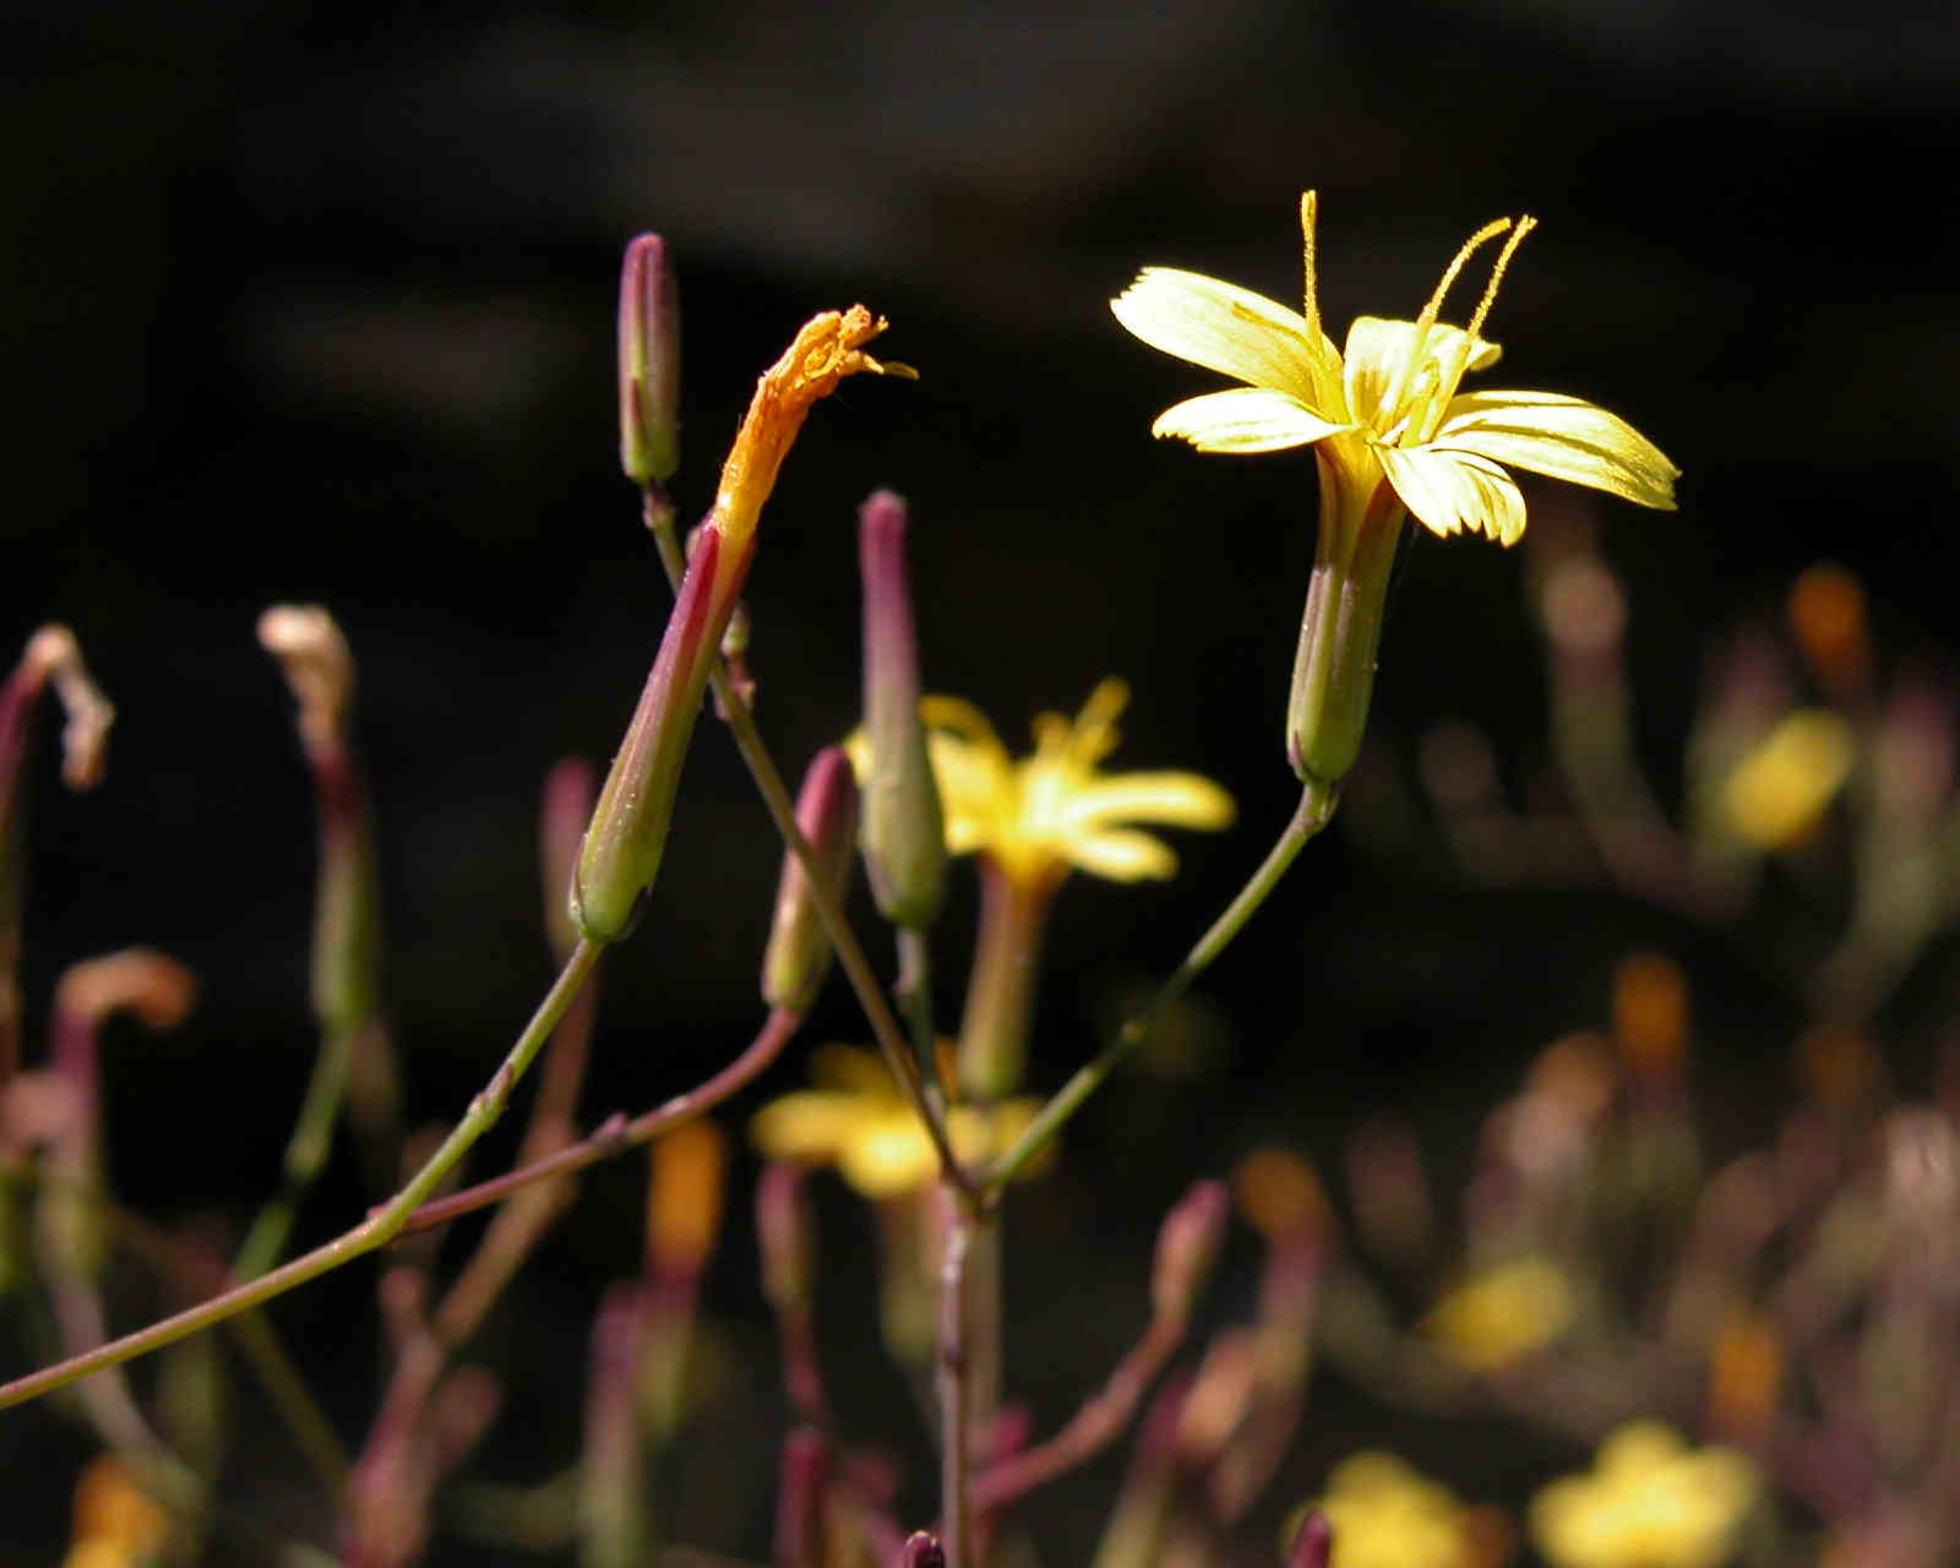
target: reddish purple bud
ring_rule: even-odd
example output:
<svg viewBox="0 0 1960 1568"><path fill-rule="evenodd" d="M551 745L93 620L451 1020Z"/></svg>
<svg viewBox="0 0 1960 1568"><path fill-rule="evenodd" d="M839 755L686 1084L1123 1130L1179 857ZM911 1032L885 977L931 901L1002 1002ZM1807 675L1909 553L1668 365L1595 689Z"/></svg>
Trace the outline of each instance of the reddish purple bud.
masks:
<svg viewBox="0 0 1960 1568"><path fill-rule="evenodd" d="M1326 1568L1331 1559L1333 1540L1332 1527L1324 1515L1316 1510L1310 1510L1302 1521L1288 1556L1287 1568Z"/></svg>
<svg viewBox="0 0 1960 1568"><path fill-rule="evenodd" d="M869 753L865 784L863 841L868 870L880 910L896 924L918 930L932 923L943 897L947 863L942 810L919 713L920 688L913 607L905 560L906 507L902 499L887 490L873 494L860 509L860 564L864 603L864 732Z"/></svg>
<svg viewBox="0 0 1960 1568"><path fill-rule="evenodd" d="M548 939L561 964L566 960L579 934L567 911L567 890L572 886L583 832L592 815L597 784L595 769L585 757L566 757L553 766L545 780L540 813L540 861L545 897L545 916Z"/></svg>
<svg viewBox="0 0 1960 1568"><path fill-rule="evenodd" d="M803 1308L810 1297L814 1250L814 1229L798 1166L789 1162L773 1162L765 1167L757 1187L757 1230L764 1296L776 1310Z"/></svg>
<svg viewBox="0 0 1960 1568"><path fill-rule="evenodd" d="M587 830L571 892L571 917L585 939L602 943L617 939L631 927L641 898L651 886L660 868L681 771L727 611L720 575L720 534L706 529L693 553L637 708L616 755Z"/></svg>
<svg viewBox="0 0 1960 1568"><path fill-rule="evenodd" d="M642 486L664 482L677 469L680 346L677 291L661 237L647 233L629 243L622 268L618 323L618 378L622 468L628 477Z"/></svg>
<svg viewBox="0 0 1960 1568"><path fill-rule="evenodd" d="M830 941L815 908L810 881L796 855L787 854L780 877L771 932L762 969L762 997L770 1007L797 1013L807 1011L824 981L833 955ZM817 878L833 900L841 903L848 889L857 833L859 795L849 760L841 748L831 747L820 752L807 769L795 808L798 825L811 846Z"/></svg>
<svg viewBox="0 0 1960 1568"><path fill-rule="evenodd" d="M909 1536L902 1546L898 1559L898 1568L945 1568L945 1555L941 1543L929 1532L919 1531Z"/></svg>
<svg viewBox="0 0 1960 1568"><path fill-rule="evenodd" d="M1215 1262L1229 1210L1229 1198L1224 1183L1214 1180L1199 1181L1167 1215L1158 1235L1152 1282L1153 1311L1160 1321L1186 1322Z"/></svg>

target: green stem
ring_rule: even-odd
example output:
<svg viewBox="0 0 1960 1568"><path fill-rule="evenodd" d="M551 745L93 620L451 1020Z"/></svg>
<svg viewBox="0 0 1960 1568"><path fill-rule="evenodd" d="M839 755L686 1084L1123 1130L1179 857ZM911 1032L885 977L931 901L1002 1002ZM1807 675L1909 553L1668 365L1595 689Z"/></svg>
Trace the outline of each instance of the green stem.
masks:
<svg viewBox="0 0 1960 1568"><path fill-rule="evenodd" d="M944 1085L941 1081L931 988L931 960L929 935L924 929L902 926L897 931L899 969L895 990L910 1029L913 1052L927 1100L937 1115L944 1116L947 1103Z"/></svg>
<svg viewBox="0 0 1960 1568"><path fill-rule="evenodd" d="M986 1105L1014 1094L1022 1086L1041 937L1057 879L1042 875L1033 880L1012 875L989 858L981 859L982 908L960 1037L959 1078L963 1097Z"/></svg>
<svg viewBox="0 0 1960 1568"><path fill-rule="evenodd" d="M980 1568L974 1554L970 1498L972 1422L967 1309L969 1305L966 1272L974 1226L981 1222L949 1188L940 1274L939 1325L937 1364L941 1449L941 1532L946 1568Z"/></svg>
<svg viewBox="0 0 1960 1568"><path fill-rule="evenodd" d="M603 948L582 940L488 1085L473 1100L463 1120L411 1180L385 1205L361 1224L320 1247L201 1304L0 1387L0 1410L53 1392L95 1372L114 1367L249 1310L388 1244L479 1138L499 1120L517 1084L597 964Z"/></svg>
<svg viewBox="0 0 1960 1568"><path fill-rule="evenodd" d="M261 1209L233 1265L233 1276L242 1281L254 1278L273 1265L287 1246L299 1207L325 1163L331 1147L333 1129L347 1083L353 1040L350 1030L328 1030L317 1053L300 1112L282 1158L284 1181L278 1194Z"/></svg>
<svg viewBox="0 0 1960 1568"><path fill-rule="evenodd" d="M982 1192L989 1205L997 1202L1007 1183L1046 1146L1082 1105L1147 1037L1161 1014L1178 1000L1225 949L1272 892L1302 849L1330 820L1338 802L1338 789L1309 779L1295 813L1259 868L1142 1010L1130 1018L1100 1054L1085 1065L1043 1107L1019 1140L983 1177Z"/></svg>
<svg viewBox="0 0 1960 1568"><path fill-rule="evenodd" d="M822 874L813 850L796 821L793 799L754 720L752 711L730 675L724 658L715 657L709 678L721 713L754 780L781 839L803 868L812 904L867 1019L882 1057L928 1132L943 1173L965 1204L974 1205L978 1198L971 1176L958 1164L944 1118L935 1108L900 1026L864 950ZM673 508L662 490L651 484L644 491L644 516L671 584L678 590L686 563L675 529Z"/></svg>

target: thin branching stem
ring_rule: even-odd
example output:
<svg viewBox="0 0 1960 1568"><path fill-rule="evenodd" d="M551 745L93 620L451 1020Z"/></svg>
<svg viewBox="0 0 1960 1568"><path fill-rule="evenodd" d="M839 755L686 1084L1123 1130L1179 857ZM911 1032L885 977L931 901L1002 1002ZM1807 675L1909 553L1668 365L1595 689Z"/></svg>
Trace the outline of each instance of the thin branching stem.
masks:
<svg viewBox="0 0 1960 1568"><path fill-rule="evenodd" d="M1258 869L1143 1008L1126 1021L1113 1040L1042 1107L1021 1137L983 1177L982 1189L988 1204L997 1203L1008 1182L1055 1137L1062 1127L1146 1038L1161 1015L1174 1004L1234 939L1275 888L1305 845L1330 821L1339 799L1335 788L1310 781L1293 816Z"/></svg>
<svg viewBox="0 0 1960 1568"><path fill-rule="evenodd" d="M500 1119L518 1083L595 967L603 950L599 944L581 941L488 1085L473 1100L466 1115L422 1168L386 1205L372 1212L367 1220L320 1247L198 1305L0 1387L0 1410L43 1396L98 1371L121 1364L231 1318L388 1244L468 1151Z"/></svg>

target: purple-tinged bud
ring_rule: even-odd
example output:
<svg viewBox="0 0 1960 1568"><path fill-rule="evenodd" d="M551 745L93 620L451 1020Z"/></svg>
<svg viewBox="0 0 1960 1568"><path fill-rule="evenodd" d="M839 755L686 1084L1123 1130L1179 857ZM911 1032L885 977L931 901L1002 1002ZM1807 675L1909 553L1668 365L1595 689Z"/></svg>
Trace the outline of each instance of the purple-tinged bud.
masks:
<svg viewBox="0 0 1960 1568"><path fill-rule="evenodd" d="M597 784L595 768L583 757L566 757L553 766L545 780L540 813L540 863L545 896L545 917L548 940L561 965L569 956L580 934L567 913L566 892L573 884L584 828L591 818Z"/></svg>
<svg viewBox="0 0 1960 1568"><path fill-rule="evenodd" d="M864 729L869 755L863 806L863 845L873 890L882 914L903 928L924 929L936 917L944 894L947 861L942 810L919 713L920 688L913 607L905 561L906 506L897 495L880 490L860 508L860 563L864 600Z"/></svg>
<svg viewBox="0 0 1960 1568"><path fill-rule="evenodd" d="M1332 1556L1333 1530L1325 1515L1316 1510L1309 1510L1302 1519L1287 1557L1287 1568L1327 1568Z"/></svg>
<svg viewBox="0 0 1960 1568"><path fill-rule="evenodd" d="M829 1557L826 1549L830 1480L829 1454L822 1435L808 1428L799 1428L788 1434L781 1452L775 1540L775 1561L779 1568L823 1568Z"/></svg>
<svg viewBox="0 0 1960 1568"><path fill-rule="evenodd" d="M945 1556L942 1544L930 1532L916 1531L905 1540L898 1557L897 1568L945 1568Z"/></svg>
<svg viewBox="0 0 1960 1568"><path fill-rule="evenodd" d="M662 858L682 767L720 635L720 534L708 529L690 559L660 647L633 718L616 755L587 830L571 891L570 916L585 939L602 943L618 939L632 926L640 899L655 880Z"/></svg>
<svg viewBox="0 0 1960 1568"><path fill-rule="evenodd" d="M631 241L622 266L618 322L618 379L622 467L628 478L643 486L665 482L678 466L678 432L680 337L677 291L661 237L647 233Z"/></svg>
<svg viewBox="0 0 1960 1568"><path fill-rule="evenodd" d="M1166 1217L1158 1235L1152 1279L1152 1309L1159 1322L1186 1323L1216 1259L1229 1210L1229 1200L1225 1184L1215 1180L1203 1180L1195 1184Z"/></svg>
<svg viewBox="0 0 1960 1568"><path fill-rule="evenodd" d="M816 910L811 884L798 857L786 854L778 887L773 922L762 969L762 997L770 1007L800 1014L811 1006L826 976L833 956L831 944ZM797 823L812 848L814 866L823 888L840 905L848 891L857 834L859 796L849 759L840 747L822 750L806 770L796 806Z"/></svg>
<svg viewBox="0 0 1960 1568"><path fill-rule="evenodd" d="M814 1234L800 1168L790 1162L772 1162L764 1168L757 1190L757 1234L765 1299L777 1310L804 1308L809 1302L814 1258Z"/></svg>

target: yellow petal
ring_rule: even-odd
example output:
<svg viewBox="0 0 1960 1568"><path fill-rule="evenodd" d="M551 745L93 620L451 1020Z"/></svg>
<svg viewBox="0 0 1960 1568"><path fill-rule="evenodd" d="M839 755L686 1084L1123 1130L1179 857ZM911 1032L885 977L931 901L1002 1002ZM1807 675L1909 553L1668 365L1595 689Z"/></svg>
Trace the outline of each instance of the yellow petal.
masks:
<svg viewBox="0 0 1960 1568"><path fill-rule="evenodd" d="M1154 421L1151 433L1158 437L1180 437L1202 451L1222 453L1254 453L1280 450L1306 445L1351 427L1328 422L1290 394L1259 387L1244 387L1187 399L1169 408Z"/></svg>
<svg viewBox="0 0 1960 1568"><path fill-rule="evenodd" d="M1483 533L1509 547L1521 536L1526 523L1524 502L1514 482L1494 463L1479 456L1424 447L1408 449L1378 446L1373 450L1394 489L1416 518L1438 535L1448 536L1464 529Z"/></svg>
<svg viewBox="0 0 1960 1568"><path fill-rule="evenodd" d="M1419 374L1402 381L1403 372L1415 347L1417 324L1412 321L1358 316L1350 326L1343 357L1348 413L1358 422L1385 431L1400 417L1398 412L1384 409L1384 401L1399 384L1416 391L1421 378ZM1430 327L1424 339L1423 361L1440 369L1445 362L1454 364L1456 355L1468 349L1467 369L1482 370L1495 363L1502 353L1498 345L1482 339L1471 340L1460 328L1438 323Z"/></svg>
<svg viewBox="0 0 1960 1568"><path fill-rule="evenodd" d="M1434 437L1434 445L1475 453L1492 460L1610 493L1644 506L1666 510L1674 509L1673 485L1680 472L1652 443L1619 417L1582 400L1549 393L1512 391L1487 391L1455 397Z"/></svg>
<svg viewBox="0 0 1960 1568"><path fill-rule="evenodd" d="M1166 879L1175 874L1177 863L1174 853L1160 840L1138 831L1106 829L1072 833L1056 847L1078 868L1114 881L1134 881L1148 879Z"/></svg>
<svg viewBox="0 0 1960 1568"><path fill-rule="evenodd" d="M750 1138L757 1150L768 1158L817 1162L832 1160L863 1120L863 1102L854 1095L827 1091L798 1091L782 1096L757 1112L750 1122Z"/></svg>
<svg viewBox="0 0 1960 1568"><path fill-rule="evenodd" d="M1150 823L1212 830L1230 824L1235 810L1231 795L1210 780L1191 773L1169 771L1116 774L1077 785L1058 815L1070 826L1120 822Z"/></svg>
<svg viewBox="0 0 1960 1568"><path fill-rule="evenodd" d="M1818 824L1848 778L1856 759L1856 736L1850 724L1835 712L1803 709L1787 716L1745 757L1726 781L1723 797L1731 825L1749 842L1767 851L1799 847Z"/></svg>
<svg viewBox="0 0 1960 1568"><path fill-rule="evenodd" d="M866 1198L883 1199L914 1190L932 1178L937 1172L937 1156L928 1134L909 1110L899 1109L863 1125L839 1155L839 1173Z"/></svg>
<svg viewBox="0 0 1960 1568"><path fill-rule="evenodd" d="M1148 268L1110 305L1115 316L1130 332L1152 347L1255 386L1286 392L1306 403L1313 401L1315 363L1327 368L1332 352L1323 335L1316 346L1304 319L1288 308L1251 291L1205 276L1173 269Z"/></svg>

